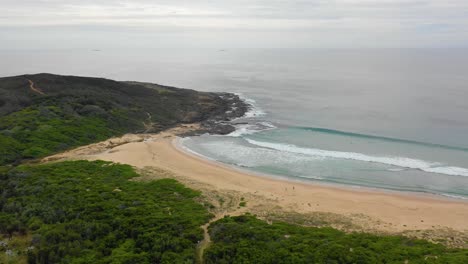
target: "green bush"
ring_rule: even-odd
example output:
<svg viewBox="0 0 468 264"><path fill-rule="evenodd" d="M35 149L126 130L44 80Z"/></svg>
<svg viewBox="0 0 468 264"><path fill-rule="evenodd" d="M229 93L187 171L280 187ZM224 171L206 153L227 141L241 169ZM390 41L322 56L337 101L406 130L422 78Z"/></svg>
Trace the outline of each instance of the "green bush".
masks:
<svg viewBox="0 0 468 264"><path fill-rule="evenodd" d="M23 149L23 147L21 143L10 137L4 136L0 134L0 165L11 163L17 160L21 157L21 153Z"/></svg>
<svg viewBox="0 0 468 264"><path fill-rule="evenodd" d="M92 117L81 117L70 115L64 115L59 108L49 107L54 109L54 113L58 113L61 115L52 115L38 109L38 107L30 107L0 118L0 132L0 165L6 164L25 159L30 159L43 157L69 148L83 145L106 139L112 136L123 132L111 128L105 120Z"/></svg>
<svg viewBox="0 0 468 264"><path fill-rule="evenodd" d="M398 236L379 236L362 233L347 234L332 228L323 228L305 227L283 223L275 223L271 225L250 215L245 215L236 217L226 217L211 224L208 229L213 243L207 250L205 254L206 263L404 263L408 260L408 263L468 263L468 250L451 250L440 245L421 240L416 240Z"/></svg>
<svg viewBox="0 0 468 264"><path fill-rule="evenodd" d="M1 196L0 205L0 231L5 234L27 230L33 234L33 250L29 251L28 258L31 263L185 263L194 261L196 244L204 237L201 227L211 216L202 205L193 200L200 193L185 187L174 180L166 179L145 183L128 180L138 176L130 166L100 161L90 162L86 160L34 166L21 166L8 172L0 181Z"/></svg>

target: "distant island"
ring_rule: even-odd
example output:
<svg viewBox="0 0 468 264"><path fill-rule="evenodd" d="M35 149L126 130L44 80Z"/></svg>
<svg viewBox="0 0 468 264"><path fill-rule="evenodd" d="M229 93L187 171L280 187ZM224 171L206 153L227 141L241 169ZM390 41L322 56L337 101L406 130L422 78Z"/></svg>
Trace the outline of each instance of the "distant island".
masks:
<svg viewBox="0 0 468 264"><path fill-rule="evenodd" d="M181 148L177 142L182 137L205 134L228 134L235 130L231 121L244 115L251 107L236 94L201 92L149 83L116 81L100 78L65 76L44 73L0 78L0 263L468 263L468 233L463 229L468 211L468 203L374 192L362 192L283 181L237 171L217 163L203 160ZM454 219L447 221L437 214L454 213Z"/></svg>

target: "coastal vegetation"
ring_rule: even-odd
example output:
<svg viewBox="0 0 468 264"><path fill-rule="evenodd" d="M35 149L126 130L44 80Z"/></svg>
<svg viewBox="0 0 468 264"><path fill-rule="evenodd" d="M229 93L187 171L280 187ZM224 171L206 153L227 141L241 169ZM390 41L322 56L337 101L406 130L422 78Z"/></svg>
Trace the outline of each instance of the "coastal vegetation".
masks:
<svg viewBox="0 0 468 264"><path fill-rule="evenodd" d="M435 244L422 240L411 239L399 236L380 236L362 233L347 234L332 228L303 227L282 222L269 224L249 214L235 217L226 217L213 223L209 227L209 232L213 243L205 252L205 263L461 263L466 263L468 259L468 250L448 249L441 245Z"/></svg>
<svg viewBox="0 0 468 264"><path fill-rule="evenodd" d="M62 109L55 106L33 106L0 118L0 165L11 163L16 163L22 160L38 158L71 148L103 140L123 132L124 130L110 127L107 121L103 119L95 117L78 117L64 113Z"/></svg>
<svg viewBox="0 0 468 264"><path fill-rule="evenodd" d="M21 260L30 263L193 263L197 261L196 246L204 237L201 227L213 217L209 212L210 207L195 201L200 195L199 191L190 190L171 178L147 182L134 181L139 176L130 166L101 161L68 161L57 163L34 165L22 165L1 174L0 225L4 238L0 244L0 253L10 252L9 263L17 263ZM465 263L468 258L468 250L452 249L425 241L396 236L382 236L360 233L347 234L332 228L305 227L281 222L268 223L248 214L235 217L226 217L209 225L209 234L212 242L204 252L204 263L406 263Z"/></svg>
<svg viewBox="0 0 468 264"><path fill-rule="evenodd" d="M103 79L39 74L41 75L0 78L0 263L193 263L201 261L207 263L468 263L468 250L452 249L425 241L396 236L380 236L358 233L347 234L332 228L305 227L281 222L268 223L249 214L235 217L225 217L208 225L208 240L201 227L207 225L213 216L214 205L203 201L200 192L186 187L171 178L148 181L137 181L139 175L131 166L101 161L69 161L43 164L30 162L44 156L130 132L156 132L180 123L208 120L226 112L226 102L218 95L149 84L118 82ZM201 259L197 254L197 245L210 240ZM246 207L250 204L242 197L233 207ZM219 197L219 204L224 205L223 197Z"/></svg>
<svg viewBox="0 0 468 264"><path fill-rule="evenodd" d="M8 244L9 238L16 236L31 236L30 244L26 248L14 249L14 255L26 255L29 263L190 263L194 261L197 242L203 239L203 232L200 226L207 222L211 217L210 213L200 204L193 200L201 194L199 192L189 189L172 179L165 179L144 183L130 180L138 176L130 166L100 161L74 161L33 166L20 166L1 176L0 185L2 196L0 203L0 231L6 235L5 248L12 249Z"/></svg>

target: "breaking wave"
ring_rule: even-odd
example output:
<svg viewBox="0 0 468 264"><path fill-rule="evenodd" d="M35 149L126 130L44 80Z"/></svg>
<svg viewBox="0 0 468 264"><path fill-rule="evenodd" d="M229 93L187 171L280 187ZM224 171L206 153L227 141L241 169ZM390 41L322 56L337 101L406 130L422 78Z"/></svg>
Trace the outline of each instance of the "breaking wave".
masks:
<svg viewBox="0 0 468 264"><path fill-rule="evenodd" d="M330 158L343 159L377 163L389 165L403 168L416 169L431 173L435 173L456 176L464 176L468 177L468 168L448 166L435 162L431 162L422 160L403 157L396 157L374 156L353 152L348 152L334 151L311 148L304 148L293 145L258 141L250 139L246 139L250 144L265 148L281 151L311 156L315 157Z"/></svg>

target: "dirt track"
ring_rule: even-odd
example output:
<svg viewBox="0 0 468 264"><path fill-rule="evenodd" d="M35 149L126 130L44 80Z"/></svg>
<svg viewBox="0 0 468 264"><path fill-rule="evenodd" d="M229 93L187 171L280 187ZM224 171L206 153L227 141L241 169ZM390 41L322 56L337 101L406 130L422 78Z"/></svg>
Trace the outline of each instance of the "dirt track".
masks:
<svg viewBox="0 0 468 264"><path fill-rule="evenodd" d="M34 82L32 80L28 79L29 85L30 83L30 89L34 92L42 95L46 95L45 94L41 89L35 87Z"/></svg>

